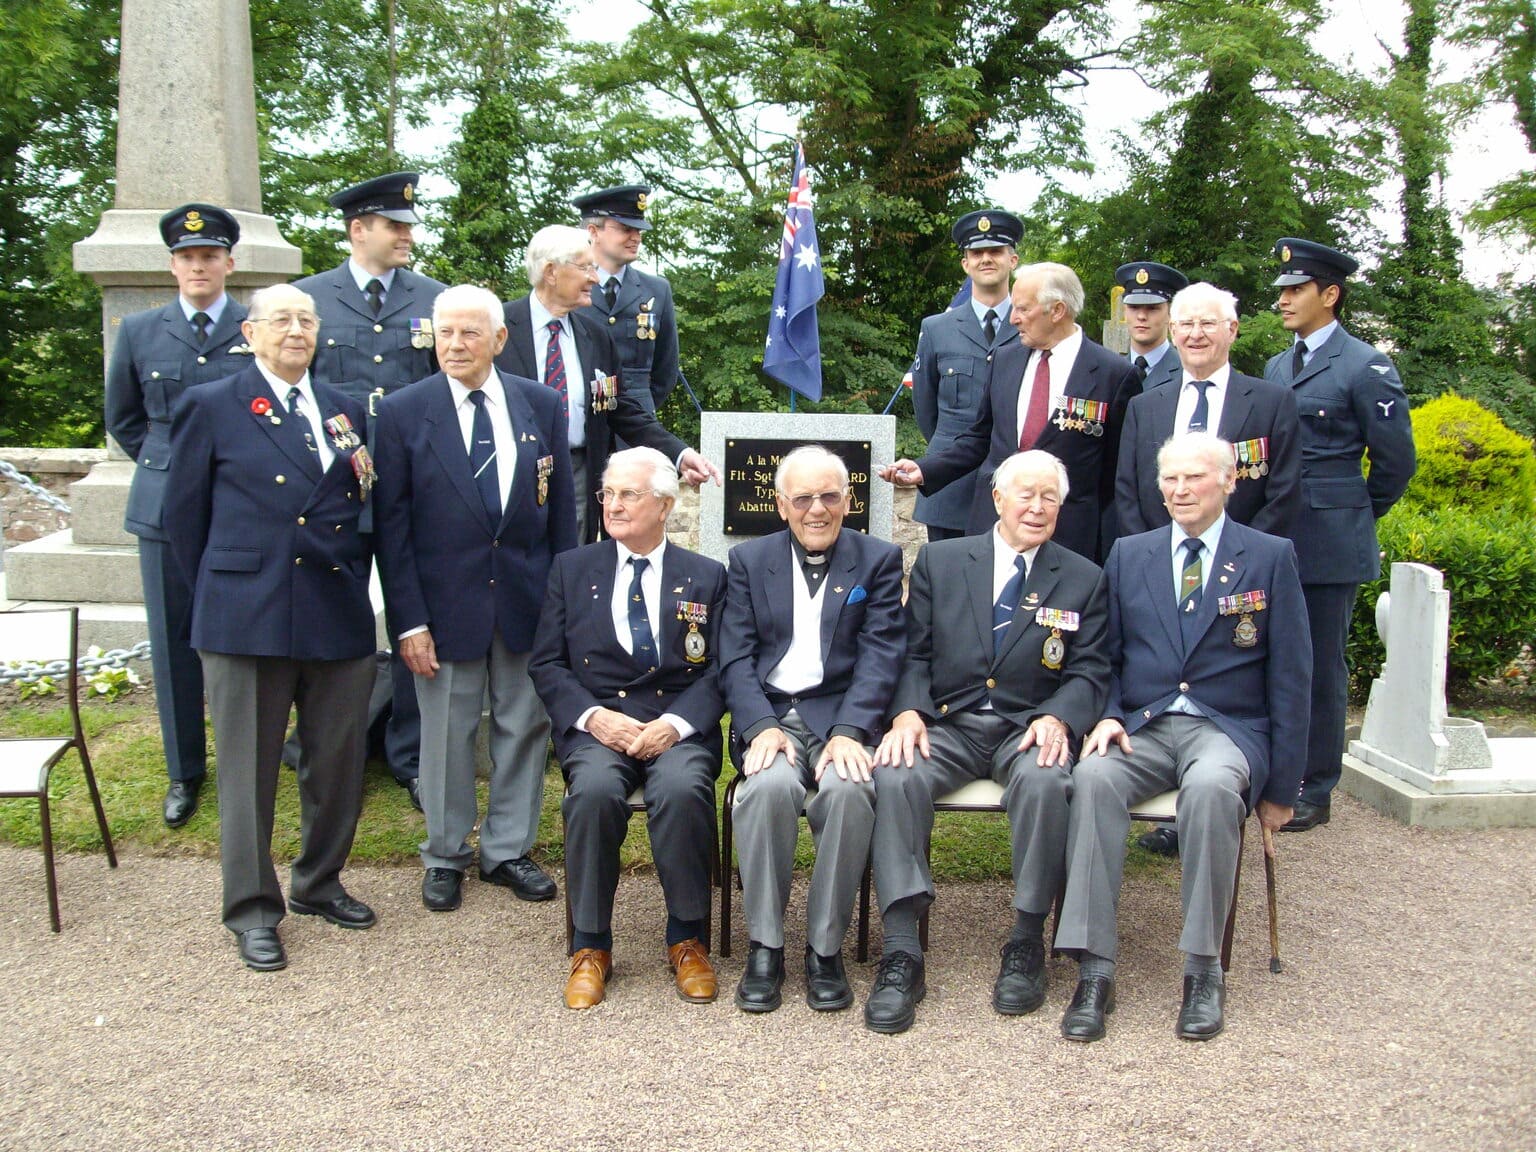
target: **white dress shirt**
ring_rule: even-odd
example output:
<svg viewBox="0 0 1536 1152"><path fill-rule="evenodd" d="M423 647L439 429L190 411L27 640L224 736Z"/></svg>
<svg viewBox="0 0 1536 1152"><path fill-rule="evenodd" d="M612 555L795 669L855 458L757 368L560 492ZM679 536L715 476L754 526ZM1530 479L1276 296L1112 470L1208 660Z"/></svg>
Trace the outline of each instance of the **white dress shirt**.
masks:
<svg viewBox="0 0 1536 1152"><path fill-rule="evenodd" d="M1226 519L1223 512L1199 537L1202 546L1200 550L1202 585L1202 598L1209 588L1212 567ZM1177 596L1182 582L1182 574L1189 554L1184 547L1184 540L1191 538L1176 521L1172 523L1170 560L1173 576L1173 587ZM1195 715L1205 715L1182 693L1171 702L1166 711Z"/></svg>
<svg viewBox="0 0 1536 1152"><path fill-rule="evenodd" d="M566 375L568 399L568 447L573 450L585 447L585 386L582 367L575 341L572 317L568 314L561 318L560 345ZM547 325L555 318L542 303L535 292L529 292L529 300L537 377L542 383L550 336Z"/></svg>
<svg viewBox="0 0 1536 1152"><path fill-rule="evenodd" d="M1225 363L1211 373L1210 385L1206 390L1208 409L1207 431L1213 434L1219 434L1220 421L1231 372L1230 363ZM1175 434L1188 431L1189 422L1195 411L1200 392L1187 368L1183 372L1183 379L1178 400L1174 425Z"/></svg>
<svg viewBox="0 0 1536 1152"><path fill-rule="evenodd" d="M1051 349L1048 362L1050 385L1050 392L1047 402L1047 414L1060 407L1066 392L1066 383L1082 345L1083 335L1081 328L1074 325L1073 332ZM1041 354L1039 350L1032 350L1026 364L1018 398L1014 443L1018 443L1022 435L1030 404L1037 365Z"/></svg>
<svg viewBox="0 0 1536 1152"><path fill-rule="evenodd" d="M291 384L271 372L258 358L255 363L271 389L279 412L288 413L288 393L294 386L299 388L301 400L301 416L306 420L316 447L322 473L328 470L335 459L336 453L324 428L320 409L314 393L310 377L307 371L297 384ZM293 418L289 415L280 418Z"/></svg>

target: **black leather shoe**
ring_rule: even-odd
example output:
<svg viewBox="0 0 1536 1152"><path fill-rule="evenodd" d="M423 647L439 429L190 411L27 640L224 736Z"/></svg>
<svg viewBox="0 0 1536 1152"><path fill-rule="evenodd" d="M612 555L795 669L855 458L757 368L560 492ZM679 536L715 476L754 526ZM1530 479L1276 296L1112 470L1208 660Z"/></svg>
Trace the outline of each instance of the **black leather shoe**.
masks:
<svg viewBox="0 0 1536 1152"><path fill-rule="evenodd" d="M1319 825L1329 823L1330 809L1328 805L1315 805L1299 799L1294 806L1292 819L1282 826L1280 830L1286 832L1297 832L1309 830Z"/></svg>
<svg viewBox="0 0 1536 1152"><path fill-rule="evenodd" d="M479 874L482 881L510 888L519 899L532 902L546 901L554 898L557 891L555 883L542 869L526 855L513 860L505 861L489 872L481 870Z"/></svg>
<svg viewBox="0 0 1536 1152"><path fill-rule="evenodd" d="M926 995L924 960L902 950L883 955L878 967L874 984L865 1008L865 1024L868 1029L882 1034L897 1034L909 1029L914 1022L916 1006Z"/></svg>
<svg viewBox="0 0 1536 1152"><path fill-rule="evenodd" d="M202 779L188 781L172 780L169 784L164 800L163 811L164 821L168 827L179 828L185 825L196 811Z"/></svg>
<svg viewBox="0 0 1536 1152"><path fill-rule="evenodd" d="M771 948L756 942L750 942L746 965L735 994L735 1005L745 1012L764 1013L776 1010L781 1005L781 991L784 978L783 948Z"/></svg>
<svg viewBox="0 0 1536 1152"><path fill-rule="evenodd" d="M1047 983L1045 971L1045 951L1043 941L1035 939L1011 940L1003 946L1000 971L994 987L993 1006L998 1013L1005 1015L1025 1015L1037 1010L1045 999Z"/></svg>
<svg viewBox="0 0 1536 1152"><path fill-rule="evenodd" d="M320 902L304 902L291 898L287 901L290 912L305 915L316 915L339 927L351 929L369 929L376 923L376 917L371 907L344 893L332 900Z"/></svg>
<svg viewBox="0 0 1536 1152"><path fill-rule="evenodd" d="M845 973L841 949L830 957L822 957L808 945L805 951L806 997L807 1003L813 1010L826 1012L844 1010L852 1004L853 994Z"/></svg>
<svg viewBox="0 0 1536 1152"><path fill-rule="evenodd" d="M401 781L402 787L407 791L413 806L419 811L423 811L419 787L419 780L413 777L406 780Z"/></svg>
<svg viewBox="0 0 1536 1152"><path fill-rule="evenodd" d="M1208 975L1193 976L1185 975L1183 986L1183 998L1175 1033L1182 1039L1197 1041L1209 1040L1220 1034L1224 1027L1223 1011L1225 996L1224 981Z"/></svg>
<svg viewBox="0 0 1536 1152"><path fill-rule="evenodd" d="M1106 1016L1114 1011L1115 1003L1115 988L1113 979L1103 976L1092 976L1079 980L1061 1025L1062 1035L1070 1041L1092 1042L1103 1038L1106 1032Z"/></svg>
<svg viewBox="0 0 1536 1152"><path fill-rule="evenodd" d="M276 929L271 927L258 927L236 934L241 961L249 968L258 971L273 971L285 968L287 964L286 954Z"/></svg>
<svg viewBox="0 0 1536 1152"><path fill-rule="evenodd" d="M1177 857L1179 853L1178 836L1175 829L1165 826L1159 826L1137 838L1138 847L1156 854L1171 857Z"/></svg>
<svg viewBox="0 0 1536 1152"><path fill-rule="evenodd" d="M426 908L433 911L451 911L460 907L463 873L455 869L440 867L429 867L425 871L422 887L422 899Z"/></svg>

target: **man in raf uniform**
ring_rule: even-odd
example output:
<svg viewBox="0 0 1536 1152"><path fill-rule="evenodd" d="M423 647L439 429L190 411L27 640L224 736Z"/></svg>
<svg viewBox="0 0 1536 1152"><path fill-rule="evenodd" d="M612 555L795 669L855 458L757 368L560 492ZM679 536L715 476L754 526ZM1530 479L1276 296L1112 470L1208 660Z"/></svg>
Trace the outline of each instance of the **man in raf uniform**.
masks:
<svg viewBox="0 0 1536 1152"><path fill-rule="evenodd" d="M1305 772L1295 813L1285 831L1303 831L1328 821L1332 791L1341 776L1348 688L1346 648L1358 585L1380 576L1380 559L1375 524L1402 495L1417 467L1407 396L1389 357L1345 331L1336 318L1347 291L1345 281L1359 266L1352 257L1305 239L1282 238L1275 247L1282 266L1274 285L1280 289L1278 306L1285 328L1297 336L1293 346L1269 360L1264 377L1292 390L1300 415L1302 500L1296 547L1310 625L1313 654L1311 725ZM1363 476L1362 459L1369 454L1369 478Z"/></svg>
<svg viewBox="0 0 1536 1152"><path fill-rule="evenodd" d="M378 399L437 371L431 319L433 301L446 285L410 270L414 225L421 222L415 210L418 173L396 172L340 190L328 202L343 213L350 249L349 258L336 268L297 281L295 285L313 297L323 325L313 368L314 378L366 404L370 437ZM385 734L386 759L392 776L408 791L415 806L421 808L418 780L420 725L413 680L396 649L391 658L391 710ZM364 531L371 530L371 508L364 518Z"/></svg>
<svg viewBox="0 0 1536 1152"><path fill-rule="evenodd" d="M1141 391L1145 392L1163 383L1180 379L1180 360L1169 339L1169 306L1174 294L1190 283L1185 275L1170 266L1149 261L1121 265L1115 272L1116 283L1124 290L1122 303L1130 339L1129 359L1142 379Z"/></svg>
<svg viewBox="0 0 1536 1152"><path fill-rule="evenodd" d="M645 217L651 189L643 185L626 185L592 192L573 200L590 237L600 280L585 311L608 329L620 351L623 386L653 412L659 410L680 378L678 333L671 287L663 277L644 272L635 265L644 233L651 226Z"/></svg>
<svg viewBox="0 0 1536 1152"><path fill-rule="evenodd" d="M190 641L192 589L168 553L163 507L171 458L171 421L176 402L187 387L235 374L251 364L240 327L247 310L225 292L226 277L235 269L231 251L239 239L239 225L226 210L195 202L172 210L160 218L160 233L170 251L170 269L178 284L178 299L164 306L124 317L107 369L106 418L109 433L137 463L125 515L125 529L139 538L139 559L152 652L156 699L169 782L162 813L167 826L178 829L192 817L206 772L202 666Z"/></svg>
<svg viewBox="0 0 1536 1152"><path fill-rule="evenodd" d="M1009 321L1009 278L1019 261L1015 248L1022 234L1022 222L1014 215L992 207L963 215L952 227L952 238L960 250L960 262L971 283L970 301L923 319L912 367L912 397L917 423L928 443L930 453L943 450L975 421L995 351L1018 342L1018 332ZM975 474L957 480L940 493L917 495L914 518L926 526L929 541L963 537L975 491Z"/></svg>

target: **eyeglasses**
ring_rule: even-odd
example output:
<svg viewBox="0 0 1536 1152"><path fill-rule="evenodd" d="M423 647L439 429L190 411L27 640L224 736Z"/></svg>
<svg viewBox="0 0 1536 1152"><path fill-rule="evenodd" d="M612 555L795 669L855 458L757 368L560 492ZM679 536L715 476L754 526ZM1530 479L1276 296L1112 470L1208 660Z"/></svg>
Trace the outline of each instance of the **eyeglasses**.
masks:
<svg viewBox="0 0 1536 1152"><path fill-rule="evenodd" d="M576 269L585 277L592 278L596 278L598 274L598 267L595 263L566 260L562 262Z"/></svg>
<svg viewBox="0 0 1536 1152"><path fill-rule="evenodd" d="M270 323L280 330L291 329L295 324L301 329L306 332L315 330L318 326L318 317L312 313L280 313L269 317L250 318L253 323Z"/></svg>
<svg viewBox="0 0 1536 1152"><path fill-rule="evenodd" d="M1231 321L1206 318L1195 320L1189 320L1185 319L1177 320L1172 323L1173 329L1183 334L1187 334L1197 329L1203 334L1210 335L1231 323Z"/></svg>
<svg viewBox="0 0 1536 1152"><path fill-rule="evenodd" d="M597 501L602 505L614 504L625 507L631 507L647 496L655 495L655 492L630 489L618 490L604 488L597 493Z"/></svg>
<svg viewBox="0 0 1536 1152"><path fill-rule="evenodd" d="M845 496L844 491L829 491L820 493L795 495L779 494L796 510L802 512L809 510L815 502L819 501L827 510L835 510L844 504Z"/></svg>

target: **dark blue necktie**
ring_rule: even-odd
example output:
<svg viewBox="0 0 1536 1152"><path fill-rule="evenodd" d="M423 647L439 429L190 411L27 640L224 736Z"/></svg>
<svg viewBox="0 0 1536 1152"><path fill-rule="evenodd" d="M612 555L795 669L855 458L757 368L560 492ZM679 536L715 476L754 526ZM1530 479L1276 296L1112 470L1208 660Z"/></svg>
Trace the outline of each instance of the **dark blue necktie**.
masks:
<svg viewBox="0 0 1536 1152"><path fill-rule="evenodd" d="M296 386L292 386L288 392L286 398L291 428L290 433L295 442L303 445L310 455L318 469L320 463L318 448L314 440L313 431L303 408L301 390Z"/></svg>
<svg viewBox="0 0 1536 1152"><path fill-rule="evenodd" d="M1022 554L1016 557L1014 571L1005 584L999 597L994 605L993 618L993 633L994 655L999 652L1013 619L1015 610L1019 602L1026 576L1025 560Z"/></svg>
<svg viewBox="0 0 1536 1152"><path fill-rule="evenodd" d="M494 438L485 396L480 389L469 392L469 398L474 408L471 431L470 462L475 482L485 509L493 524L500 524L502 509Z"/></svg>
<svg viewBox="0 0 1536 1152"><path fill-rule="evenodd" d="M1187 430L1192 432L1208 430L1209 415L1208 390L1211 385L1211 381L1194 380L1190 382L1198 389L1198 398L1189 422Z"/></svg>
<svg viewBox="0 0 1536 1152"><path fill-rule="evenodd" d="M1305 366L1306 343L1298 340L1293 346L1292 369L1293 380L1301 375Z"/></svg>
<svg viewBox="0 0 1536 1152"><path fill-rule="evenodd" d="M1197 538L1187 538L1182 545L1187 554L1181 572L1179 610L1180 627L1186 642L1192 637L1194 621L1198 616L1203 594L1203 580L1201 554L1201 541Z"/></svg>
<svg viewBox="0 0 1536 1152"><path fill-rule="evenodd" d="M649 670L654 671L656 663L654 639L646 608L642 587L642 577L649 565L649 559L631 556L630 563L633 569L633 575L628 595L628 617L633 645L632 653L635 658L646 665Z"/></svg>

